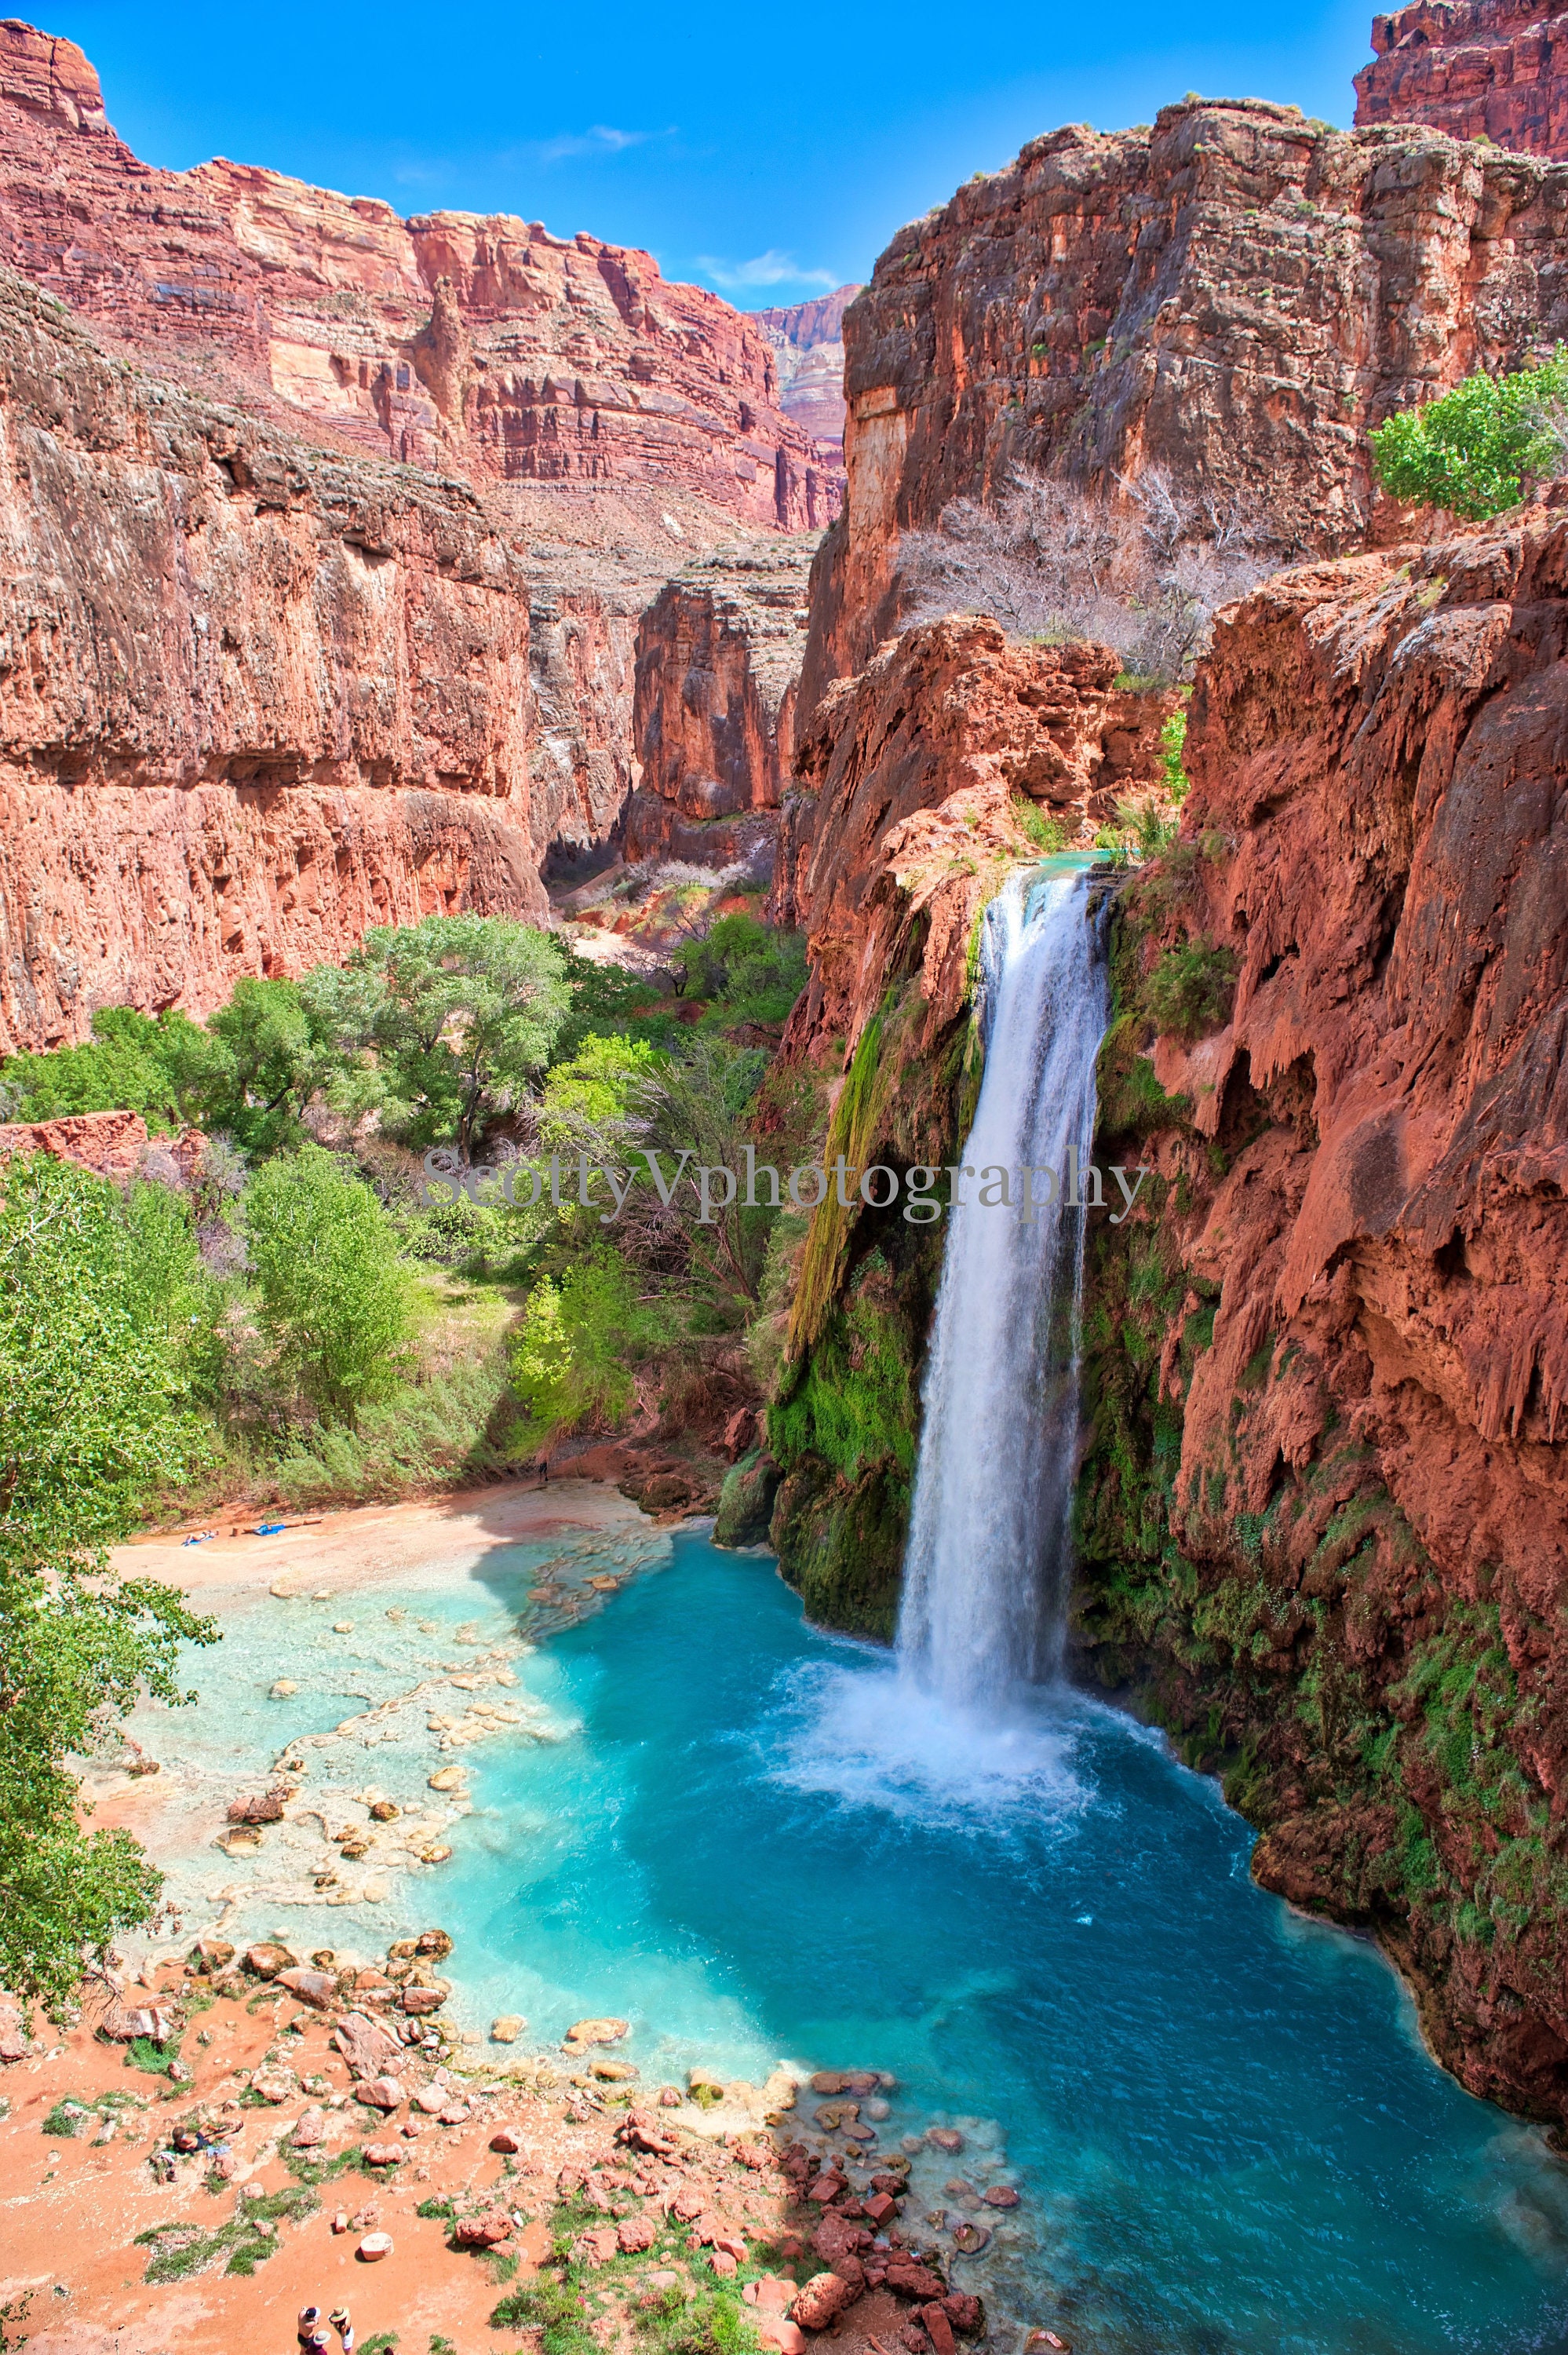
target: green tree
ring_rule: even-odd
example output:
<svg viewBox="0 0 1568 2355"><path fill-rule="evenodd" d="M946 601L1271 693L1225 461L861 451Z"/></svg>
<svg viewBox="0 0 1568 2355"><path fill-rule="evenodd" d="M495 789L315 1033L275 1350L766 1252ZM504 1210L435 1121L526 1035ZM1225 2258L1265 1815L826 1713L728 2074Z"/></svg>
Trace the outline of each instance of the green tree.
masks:
<svg viewBox="0 0 1568 2355"><path fill-rule="evenodd" d="M528 1094L532 1082L548 1064L552 1045L570 1008L562 953L547 934L508 919L461 915L430 917L412 927L372 930L353 968L380 986L372 1028L397 1125L412 1146L454 1137L462 1158L471 1159L491 1124Z"/></svg>
<svg viewBox="0 0 1568 2355"><path fill-rule="evenodd" d="M373 1191L330 1154L310 1145L266 1163L248 1186L241 1207L263 1327L278 1348L280 1367L324 1420L354 1424L359 1406L390 1392L402 1378L401 1355L413 1329L413 1281L398 1255L393 1231Z"/></svg>
<svg viewBox="0 0 1568 2355"><path fill-rule="evenodd" d="M273 1151L298 1137L300 1115L313 1095L325 1088L355 1060L368 1018L360 1000L348 994L354 1010L344 1025L344 992L323 979L323 969L302 982L246 977L238 982L229 1002L211 1016L207 1028L228 1054L228 1069L209 1092L204 1107L207 1124L232 1135L249 1150Z"/></svg>
<svg viewBox="0 0 1568 2355"><path fill-rule="evenodd" d="M229 1058L224 1045L180 1012L168 1009L154 1019L130 1007L103 1008L92 1018L92 1039L77 1046L7 1058L0 1082L11 1101L10 1117L34 1122L78 1114L122 1109L142 1114L154 1131L200 1120L216 1092L220 1094L230 1082Z"/></svg>
<svg viewBox="0 0 1568 2355"><path fill-rule="evenodd" d="M1482 519L1519 504L1528 479L1548 474L1561 463L1564 439L1560 414L1568 396L1568 351L1560 346L1552 361L1533 369L1499 377L1475 373L1441 398L1392 416L1370 436L1375 466L1381 485L1399 500L1439 507L1466 519Z"/></svg>
<svg viewBox="0 0 1568 2355"><path fill-rule="evenodd" d="M640 1300L632 1273L615 1248L600 1242L566 1270L557 1281L543 1276L532 1289L511 1347L513 1386L539 1436L588 1421L613 1423L631 1403L633 1363L669 1338L668 1321L655 1305Z"/></svg>
<svg viewBox="0 0 1568 2355"><path fill-rule="evenodd" d="M175 1591L151 1580L118 1578L108 1566L107 1547L125 1533L154 1490L189 1476L208 1455L208 1428L193 1412L165 1323L148 1307L171 1296L171 1270L146 1264L145 1238L116 1187L41 1155L10 1161L0 1195L0 1982L58 2006L71 1994L84 1962L101 1959L115 1934L148 1915L161 1881L129 1832L83 1829L78 1782L65 1763L145 1693L171 1705L187 1698L175 1679L178 1642L216 1640L216 1628L192 1614Z"/></svg>

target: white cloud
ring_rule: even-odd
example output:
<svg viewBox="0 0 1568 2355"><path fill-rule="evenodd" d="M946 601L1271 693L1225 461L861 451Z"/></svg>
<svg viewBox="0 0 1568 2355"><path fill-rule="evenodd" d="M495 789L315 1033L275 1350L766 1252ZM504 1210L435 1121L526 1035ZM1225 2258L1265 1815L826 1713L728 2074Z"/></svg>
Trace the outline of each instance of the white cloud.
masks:
<svg viewBox="0 0 1568 2355"><path fill-rule="evenodd" d="M770 249L765 253L736 264L712 256L697 256L698 265L715 284L727 292L784 285L819 285L832 290L841 282L832 272L800 267L791 254Z"/></svg>
<svg viewBox="0 0 1568 2355"><path fill-rule="evenodd" d="M617 155L665 133L636 130L624 130L606 125L594 125L583 133L565 133L535 144L531 151L542 164L563 160Z"/></svg>

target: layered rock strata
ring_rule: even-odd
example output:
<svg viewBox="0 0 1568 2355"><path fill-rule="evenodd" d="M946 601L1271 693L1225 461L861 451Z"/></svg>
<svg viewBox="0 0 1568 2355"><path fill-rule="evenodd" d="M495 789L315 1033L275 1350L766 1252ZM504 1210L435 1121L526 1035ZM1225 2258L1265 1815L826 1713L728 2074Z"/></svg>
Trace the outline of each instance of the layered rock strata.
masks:
<svg viewBox="0 0 1568 2355"><path fill-rule="evenodd" d="M1467 142L1482 138L1504 149L1562 159L1568 158L1568 13L1542 6L1539 0L1417 0L1417 5L1372 18L1373 61L1355 75L1357 125L1419 123Z"/></svg>
<svg viewBox="0 0 1568 2355"><path fill-rule="evenodd" d="M756 527L817 528L838 505L837 453L781 410L776 354L763 333L715 294L664 282L652 258L585 235L564 240L514 218L442 211L403 221L384 200L345 196L221 158L180 174L143 165L108 126L96 73L75 46L10 19L0 29L0 260L56 294L130 355L274 404L311 434L404 461L511 481L676 485Z"/></svg>
<svg viewBox="0 0 1568 2355"><path fill-rule="evenodd" d="M1063 465L1102 487L1159 465L1192 494L1260 517L1283 550L1354 548L1378 521L1366 432L1392 410L1438 392L1477 367L1512 367L1545 355L1568 330L1568 169L1403 128L1340 132L1275 104L1188 102L1162 110L1152 128L1105 134L1072 126L1029 144L1008 170L968 184L948 204L895 236L844 320L847 506L819 556L800 706L807 713L828 681L857 670L898 621L897 545L902 531L932 527L955 496L991 496L1016 465Z"/></svg>
<svg viewBox="0 0 1568 2355"><path fill-rule="evenodd" d="M530 773L530 588L521 558L464 485L302 446L243 416L108 361L55 301L0 272L0 391L7 454L0 488L0 1045L38 1047L82 1035L102 1004L210 1008L241 974L281 972L346 954L369 925L461 907L544 917L539 859L563 827L605 831L615 812L568 774L536 787Z"/></svg>
<svg viewBox="0 0 1568 2355"><path fill-rule="evenodd" d="M842 387L844 358L842 319L849 304L861 290L857 285L846 285L827 295L795 305L762 310L750 314L774 346L778 363L780 406L820 442L842 449L845 407Z"/></svg>
<svg viewBox="0 0 1568 2355"><path fill-rule="evenodd" d="M809 570L817 542L812 538L763 542L717 551L683 569L644 612L638 629L632 730L640 782L624 806L624 849L629 860L655 857L720 868L745 858L762 873L772 873L781 797L794 763L793 712L803 645Z"/></svg>
<svg viewBox="0 0 1568 2355"><path fill-rule="evenodd" d="M1432 2045L1471 2089L1546 2118L1568 2120L1568 2009L1563 1991L1568 1784L1568 517L1538 510L1516 527L1284 574L1224 619L1193 698L1181 845L1128 893L1117 960L1117 1018L1102 1057L1100 1158L1135 1156L1157 1171L1129 1227L1095 1234L1087 1396L1095 1433L1081 1494L1082 1656L1107 1682L1135 1687L1261 1828L1257 1877L1298 1902L1372 1926L1413 1977Z"/></svg>

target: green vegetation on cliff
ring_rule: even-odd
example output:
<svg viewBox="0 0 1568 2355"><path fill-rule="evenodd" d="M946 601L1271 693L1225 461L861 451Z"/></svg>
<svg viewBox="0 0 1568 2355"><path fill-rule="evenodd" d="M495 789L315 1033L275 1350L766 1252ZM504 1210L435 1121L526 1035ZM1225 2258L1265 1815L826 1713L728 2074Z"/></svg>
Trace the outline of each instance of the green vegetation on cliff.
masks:
<svg viewBox="0 0 1568 2355"><path fill-rule="evenodd" d="M1483 519L1519 505L1528 482L1561 473L1568 441L1568 352L1560 347L1552 360L1535 368L1499 377L1477 372L1439 398L1391 417L1370 436L1377 474L1383 488L1402 501L1441 508L1466 520Z"/></svg>

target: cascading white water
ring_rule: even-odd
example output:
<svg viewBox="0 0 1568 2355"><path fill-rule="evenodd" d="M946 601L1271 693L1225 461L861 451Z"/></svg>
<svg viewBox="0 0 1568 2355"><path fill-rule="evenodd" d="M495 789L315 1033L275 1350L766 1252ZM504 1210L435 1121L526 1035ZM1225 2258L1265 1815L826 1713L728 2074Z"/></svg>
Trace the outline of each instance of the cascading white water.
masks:
<svg viewBox="0 0 1568 2355"><path fill-rule="evenodd" d="M1093 1156L1096 1054L1107 1020L1107 982L1082 869L1014 881L987 909L980 954L987 1054L975 1121L961 1155L963 1207L952 1209L923 1393L924 1417L897 1641L902 1672L950 1704L1000 1704L1021 1684L1050 1678L1061 1663L1076 1446L1085 1211L1068 1201L1070 1165L1086 1170ZM980 1205L986 1172L1007 1171L1012 1204ZM1025 1217L1021 1172L1055 1172L1055 1199L1044 1175L1035 1180L1038 1206Z"/></svg>

